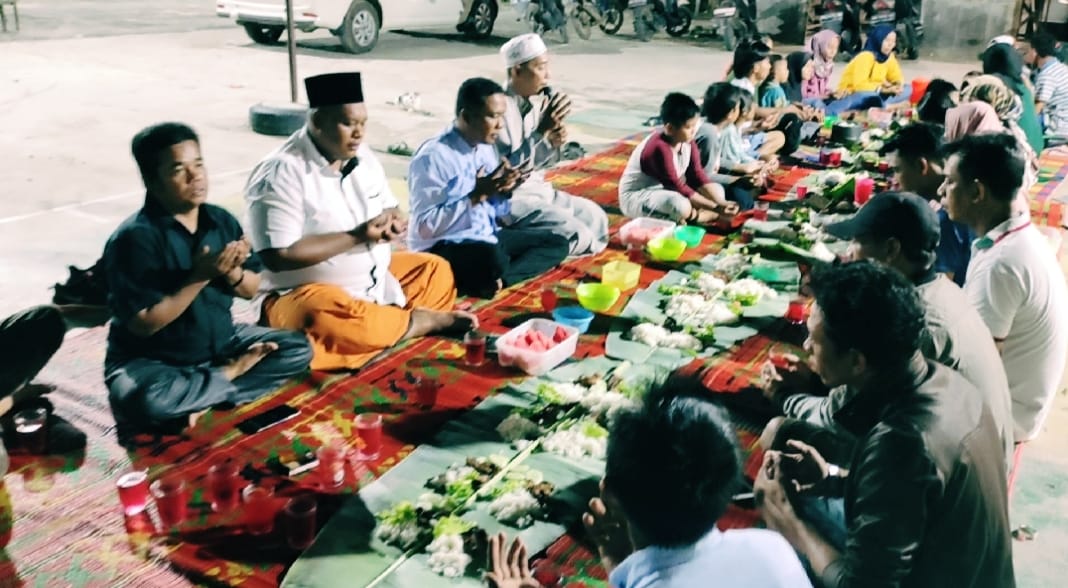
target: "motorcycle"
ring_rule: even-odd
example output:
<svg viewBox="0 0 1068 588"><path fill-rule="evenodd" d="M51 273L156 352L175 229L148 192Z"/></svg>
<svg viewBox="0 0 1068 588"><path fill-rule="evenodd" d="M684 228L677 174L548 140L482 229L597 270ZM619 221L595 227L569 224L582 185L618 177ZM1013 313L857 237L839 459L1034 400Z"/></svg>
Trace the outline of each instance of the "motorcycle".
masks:
<svg viewBox="0 0 1068 588"><path fill-rule="evenodd" d="M664 29L671 37L679 37L686 34L689 30L692 22L692 12L686 0L673 0L674 9L669 9L666 4L666 0L631 0L630 6L634 13L634 21L635 33L641 41L649 41L658 29Z"/></svg>
<svg viewBox="0 0 1068 588"><path fill-rule="evenodd" d="M623 16L628 7L628 0L598 0L598 7L601 14L600 27L604 34L613 35L619 31L623 23Z"/></svg>
<svg viewBox="0 0 1068 588"><path fill-rule="evenodd" d="M725 51L732 52L736 47L739 40L753 37L757 35L757 31L746 13L747 0L719 0L718 4L713 10L708 27L694 27L693 32L694 36L709 37L717 37L721 39Z"/></svg>
<svg viewBox="0 0 1068 588"><path fill-rule="evenodd" d="M565 44L569 39L567 25L569 20L580 38L587 40L591 37L593 27L601 24L601 18L591 0L531 0L525 11L525 19L532 32L541 34L558 29Z"/></svg>

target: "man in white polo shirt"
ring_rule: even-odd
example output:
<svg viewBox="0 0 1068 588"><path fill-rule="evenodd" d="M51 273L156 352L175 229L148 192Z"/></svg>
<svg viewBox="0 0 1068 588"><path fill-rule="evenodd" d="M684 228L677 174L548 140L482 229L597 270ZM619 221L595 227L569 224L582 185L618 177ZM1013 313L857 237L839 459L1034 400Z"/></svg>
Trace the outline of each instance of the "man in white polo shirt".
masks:
<svg viewBox="0 0 1068 588"><path fill-rule="evenodd" d="M508 77L505 96L507 101L503 128L496 139L496 147L501 156L507 158L513 167L532 169L534 173L512 192L510 215L502 219L502 224L519 228L548 230L569 240L569 255L586 255L601 252L608 244L608 220L605 211L592 200L557 190L544 176L544 170L559 162L561 150L567 139L567 131L563 123L571 108L570 98L559 92L549 94L549 57L546 45L537 33L529 33L513 37L501 47L500 52L508 69Z"/></svg>
<svg viewBox="0 0 1068 588"><path fill-rule="evenodd" d="M307 124L255 168L246 187L250 239L266 267L260 289L263 296L263 319L273 327L305 331L314 346L313 370L357 369L400 341L455 328L468 328L475 322L472 315L451 310L457 293L451 268L444 259L427 253L393 252L391 243L402 238L407 224L391 191L383 167L363 139L367 118L360 73L338 73L311 77L304 81L311 109Z"/></svg>
<svg viewBox="0 0 1068 588"><path fill-rule="evenodd" d="M1068 288L1058 263L1045 238L1026 216L1012 216L1011 206L1023 178L1025 161L1012 136L1004 133L981 133L968 136L947 146L946 178L940 190L951 219L968 225L979 238L974 243L965 290L989 328L1000 350L1010 386L1017 443L1034 439L1040 432L1062 378L1068 353Z"/></svg>

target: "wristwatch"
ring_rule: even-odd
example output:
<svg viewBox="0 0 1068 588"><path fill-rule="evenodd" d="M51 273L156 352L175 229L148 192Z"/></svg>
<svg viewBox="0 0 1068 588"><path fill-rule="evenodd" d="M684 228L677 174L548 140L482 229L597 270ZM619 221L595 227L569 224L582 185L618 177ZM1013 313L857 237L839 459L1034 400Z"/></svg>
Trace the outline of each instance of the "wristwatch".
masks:
<svg viewBox="0 0 1068 588"><path fill-rule="evenodd" d="M841 469L838 465L832 464L828 464L827 477L823 480L822 487L820 494L825 496L838 497L844 495L844 485L845 479L841 474Z"/></svg>

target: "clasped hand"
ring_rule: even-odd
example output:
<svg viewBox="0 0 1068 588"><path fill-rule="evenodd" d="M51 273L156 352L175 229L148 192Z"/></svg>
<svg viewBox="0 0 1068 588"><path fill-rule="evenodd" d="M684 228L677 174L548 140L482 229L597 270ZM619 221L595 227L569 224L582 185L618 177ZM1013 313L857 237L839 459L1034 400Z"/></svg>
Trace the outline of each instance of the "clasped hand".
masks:
<svg viewBox="0 0 1068 588"><path fill-rule="evenodd" d="M474 191L471 196L472 201L476 204L486 201L490 197L496 194L506 194L511 192L525 181L532 172L532 162L516 167L511 165L506 158L502 158L499 166L491 173L487 175L484 167L479 170Z"/></svg>
<svg viewBox="0 0 1068 588"><path fill-rule="evenodd" d="M360 240L367 243L390 242L402 237L406 232L406 223L397 211L391 209L383 212L374 218L357 227L354 233Z"/></svg>
<svg viewBox="0 0 1068 588"><path fill-rule="evenodd" d="M240 268L251 255L251 246L246 237L242 236L240 239L227 243L220 252L213 253L208 246L204 246L193 262L192 276L194 281L208 281L231 273Z"/></svg>

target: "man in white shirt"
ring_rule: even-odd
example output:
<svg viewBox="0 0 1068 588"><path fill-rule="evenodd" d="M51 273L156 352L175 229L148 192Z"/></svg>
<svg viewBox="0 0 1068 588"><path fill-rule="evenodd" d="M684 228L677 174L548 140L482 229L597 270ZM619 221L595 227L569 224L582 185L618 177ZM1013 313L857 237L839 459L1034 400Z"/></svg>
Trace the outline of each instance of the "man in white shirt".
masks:
<svg viewBox="0 0 1068 588"><path fill-rule="evenodd" d="M403 237L406 225L380 162L363 140L367 118L359 72L314 76L304 80L311 110L307 124L254 169L246 189L251 240L268 271L263 274L263 318L272 326L306 331L314 346L313 370L357 369L400 341L452 329L468 328L476 322L471 314L452 311L457 291L449 264L438 256L423 253L393 252L391 243Z"/></svg>
<svg viewBox="0 0 1068 588"><path fill-rule="evenodd" d="M561 147L567 142L567 130L563 123L571 108L571 99L561 93L549 93L549 57L545 43L537 33L528 33L512 38L499 49L508 69L508 82L505 89L507 102L503 127L497 137L496 146L500 155L508 159L513 167L534 169L533 175L515 189L511 199L511 212L501 223L518 228L533 228L549 230L568 239L570 255L586 255L601 252L608 244L608 219L604 210L594 201L558 190L544 177L544 170L559 162Z"/></svg>
<svg viewBox="0 0 1068 588"><path fill-rule="evenodd" d="M1040 432L1062 378L1068 353L1068 288L1060 268L1044 237L1026 216L1012 216L1011 204L1022 181L1025 163L1012 135L983 133L969 136L947 146L946 178L940 190L951 219L968 225L979 238L974 243L965 291L985 321L999 348L1010 386L1017 443L1034 439Z"/></svg>

